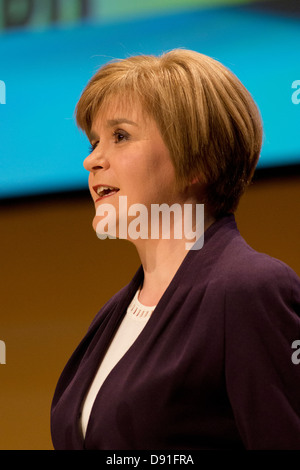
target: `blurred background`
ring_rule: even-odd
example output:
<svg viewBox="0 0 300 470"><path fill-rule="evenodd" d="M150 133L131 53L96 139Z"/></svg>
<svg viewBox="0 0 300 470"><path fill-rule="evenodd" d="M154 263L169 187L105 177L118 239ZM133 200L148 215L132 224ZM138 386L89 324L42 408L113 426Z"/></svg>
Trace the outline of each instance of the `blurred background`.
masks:
<svg viewBox="0 0 300 470"><path fill-rule="evenodd" d="M219 60L236 74L252 94L261 111L265 134L262 152L253 183L242 198L237 214L237 220L242 235L252 247L284 261L300 275L299 241L300 237L300 1L185 0L0 0L0 237L1 243L0 322L0 338L6 345L6 364L0 364L0 449L52 449L50 433L50 406L55 387L62 369L102 304L131 279L140 264L135 249L126 241L98 239L92 229L94 210L87 188L87 173L81 165L89 150L88 139L75 127L74 108L86 83L101 65L110 60L140 54L159 54L177 47L196 50Z"/></svg>

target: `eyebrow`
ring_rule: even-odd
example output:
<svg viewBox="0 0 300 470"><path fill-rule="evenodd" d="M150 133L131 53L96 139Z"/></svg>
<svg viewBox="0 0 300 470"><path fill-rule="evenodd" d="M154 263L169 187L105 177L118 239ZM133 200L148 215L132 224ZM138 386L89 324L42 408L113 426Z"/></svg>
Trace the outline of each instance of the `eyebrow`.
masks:
<svg viewBox="0 0 300 470"><path fill-rule="evenodd" d="M132 121L127 119L128 118L119 118L115 119L109 120L107 122L108 126L112 127L113 126L120 124L125 123L132 125L138 126L138 124Z"/></svg>
<svg viewBox="0 0 300 470"><path fill-rule="evenodd" d="M117 119L113 119L107 120L107 123L108 127L112 127L116 125L118 125L124 123L136 126L138 127L138 124L126 118L115 118ZM89 139L90 141L96 139L98 135L91 130L89 134Z"/></svg>

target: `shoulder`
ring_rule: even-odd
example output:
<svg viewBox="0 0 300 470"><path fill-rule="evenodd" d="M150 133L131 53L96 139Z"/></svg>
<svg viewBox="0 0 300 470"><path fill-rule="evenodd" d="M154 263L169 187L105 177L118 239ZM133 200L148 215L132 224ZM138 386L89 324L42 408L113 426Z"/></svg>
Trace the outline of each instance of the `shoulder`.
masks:
<svg viewBox="0 0 300 470"><path fill-rule="evenodd" d="M238 242L232 251L232 260L227 257L226 280L224 284L224 349L226 382L228 394L238 427L246 447L250 449L271 448L269 449L299 448L299 403L300 369L296 368L292 360L293 351L292 346L295 340L300 337L300 279L292 269L281 261L253 250L244 243Z"/></svg>
<svg viewBox="0 0 300 470"><path fill-rule="evenodd" d="M250 291L254 289L264 290L273 287L286 289L288 291L293 289L294 284L299 284L300 280L294 271L286 264L280 260L263 253L258 252L251 248L242 238L232 243L233 246L228 246L224 253L224 257L226 262L226 286L227 290L232 291L242 288L246 291Z"/></svg>
<svg viewBox="0 0 300 470"><path fill-rule="evenodd" d="M226 323L231 326L235 323L244 325L242 330L254 325L256 330L272 325L272 328L289 329L291 334L299 334L300 328L300 279L294 271L285 263L266 254L255 251L241 237L234 242L232 246L228 246L224 253L224 259L219 261L223 266L223 286Z"/></svg>
<svg viewBox="0 0 300 470"><path fill-rule="evenodd" d="M210 286L210 291L213 290L215 298L218 299L218 304L223 310L227 324L231 324L235 322L251 325L255 322L263 324L263 320L283 324L288 315L291 320L291 325L299 324L300 312L300 280L296 273L285 263L266 254L258 252L248 245L239 232L234 220L229 218L226 221L221 221L202 249L195 255L196 269L200 274L196 279ZM205 278L203 277L205 268Z"/></svg>
<svg viewBox="0 0 300 470"><path fill-rule="evenodd" d="M203 279L203 266L205 266L206 277L208 282L212 282L218 286L220 293L224 288L228 292L242 291L246 294L258 290L264 290L264 288L280 287L287 291L298 290L300 283L300 279L296 274L287 264L264 253L259 252L255 250L244 240L239 231L233 215L219 220L207 230L207 236L204 243L203 248L194 254L195 263L193 265L193 271Z"/></svg>
<svg viewBox="0 0 300 470"><path fill-rule="evenodd" d="M238 318L242 318L249 310L251 315L255 315L263 304L270 307L270 314L275 311L275 306L284 305L295 311L300 318L300 280L296 273L285 263L266 254L257 251L250 247L241 235L237 226L233 215L219 220L209 227L206 233L203 247L197 251L191 253L187 279L182 280L187 286L192 281L196 293L206 289L213 293L213 303L218 305L229 316L237 316L237 312L244 311Z"/></svg>
<svg viewBox="0 0 300 470"><path fill-rule="evenodd" d="M246 294L263 293L265 297L269 294L281 296L287 301L291 301L295 297L300 303L300 278L286 263L267 254L258 252L253 249L242 239L237 245L234 251L234 255L228 263L228 270L230 274L227 276L226 289L228 293L241 290Z"/></svg>

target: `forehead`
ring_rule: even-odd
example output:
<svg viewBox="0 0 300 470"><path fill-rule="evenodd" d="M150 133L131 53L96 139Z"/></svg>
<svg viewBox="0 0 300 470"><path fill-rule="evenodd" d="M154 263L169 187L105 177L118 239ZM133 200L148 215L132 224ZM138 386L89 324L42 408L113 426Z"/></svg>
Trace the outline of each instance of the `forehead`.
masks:
<svg viewBox="0 0 300 470"><path fill-rule="evenodd" d="M149 115L146 111L141 101L136 98L131 97L127 97L113 96L114 97L109 97L104 100L101 105L95 113L92 122L92 127L103 124L105 124L111 121L116 121L121 119L125 119L129 121L137 123L141 125L146 121L151 119Z"/></svg>
<svg viewBox="0 0 300 470"><path fill-rule="evenodd" d="M122 97L118 97L114 96L105 100L97 110L96 110L92 119L91 127L88 132L87 135L90 141L98 139L100 133L106 130L125 123L130 124L131 126L144 134L149 132L149 130L157 127L156 123L152 117L148 114L140 101L136 99L135 100Z"/></svg>

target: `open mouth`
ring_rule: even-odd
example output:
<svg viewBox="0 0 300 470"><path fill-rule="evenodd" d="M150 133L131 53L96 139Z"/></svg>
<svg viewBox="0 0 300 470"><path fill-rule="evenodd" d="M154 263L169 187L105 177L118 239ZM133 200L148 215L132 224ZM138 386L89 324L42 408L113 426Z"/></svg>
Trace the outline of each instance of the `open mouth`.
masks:
<svg viewBox="0 0 300 470"><path fill-rule="evenodd" d="M98 186L94 186L93 189L97 194L98 196L98 200L97 198L96 202L103 198L104 197L110 196L118 192L119 190L120 189L115 187L104 185L96 185Z"/></svg>

